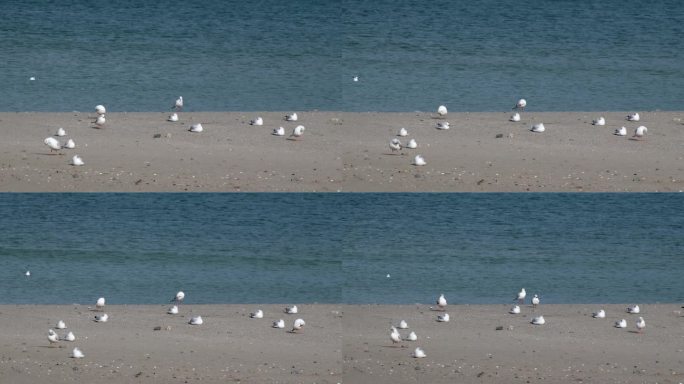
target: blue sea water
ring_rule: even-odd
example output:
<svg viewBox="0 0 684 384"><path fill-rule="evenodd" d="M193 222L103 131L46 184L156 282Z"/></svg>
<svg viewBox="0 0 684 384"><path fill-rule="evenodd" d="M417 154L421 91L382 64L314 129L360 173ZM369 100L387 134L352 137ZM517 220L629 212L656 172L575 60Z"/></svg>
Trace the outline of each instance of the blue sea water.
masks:
<svg viewBox="0 0 684 384"><path fill-rule="evenodd" d="M166 303L177 290L185 290L187 303L427 303L443 291L452 303L509 303L521 287L540 295L545 303L631 303L684 301L684 215L684 194L529 194L507 193L479 194L412 194L408 193L330 194L73 194L45 193L37 194L0 194L0 303L91 303L101 295L111 303Z"/></svg>
<svg viewBox="0 0 684 384"><path fill-rule="evenodd" d="M0 83L4 87L0 111L91 111L96 104L105 104L110 111L167 111L177 96L184 95L187 111L276 110L399 111L431 111L443 103L453 111L496 111L509 109L519 97L527 97L529 111L586 110L684 110L684 1L666 0L647 3L637 0L537 1L361 0L323 1L298 0L228 1L209 0L193 2L173 0L163 2L126 0L108 2L3 0L0 21ZM359 82L350 81L355 74L361 77Z"/></svg>

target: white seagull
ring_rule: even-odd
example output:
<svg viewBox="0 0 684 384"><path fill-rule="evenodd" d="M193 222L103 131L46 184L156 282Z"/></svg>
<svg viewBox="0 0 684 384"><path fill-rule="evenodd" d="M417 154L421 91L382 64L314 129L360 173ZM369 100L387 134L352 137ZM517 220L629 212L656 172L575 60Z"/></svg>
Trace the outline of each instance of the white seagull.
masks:
<svg viewBox="0 0 684 384"><path fill-rule="evenodd" d="M169 116L167 120L168 121L173 122L177 122L179 120L178 115L178 114L174 112L174 113Z"/></svg>
<svg viewBox="0 0 684 384"><path fill-rule="evenodd" d="M296 314L298 313L298 309L296 305L292 305L294 306L289 306L285 308L285 313L290 314Z"/></svg>
<svg viewBox="0 0 684 384"><path fill-rule="evenodd" d="M101 315L95 315L94 320L96 322L107 322L108 320L108 315L105 313Z"/></svg>
<svg viewBox="0 0 684 384"><path fill-rule="evenodd" d="M255 318L259 319L263 318L263 311L260 309L255 312L251 313L250 314L250 318Z"/></svg>
<svg viewBox="0 0 684 384"><path fill-rule="evenodd" d="M436 301L436 304L440 310L445 310L445 309L447 305L447 301L443 293L442 292Z"/></svg>
<svg viewBox="0 0 684 384"><path fill-rule="evenodd" d="M626 127L622 126L624 127L618 128L620 129L615 129L614 134L614 135L619 136L626 136L627 132Z"/></svg>
<svg viewBox="0 0 684 384"><path fill-rule="evenodd" d="M62 147L57 139L56 139L52 137L49 137L44 140L44 144L48 146L49 147L51 152L60 150Z"/></svg>
<svg viewBox="0 0 684 384"><path fill-rule="evenodd" d="M540 123L533 125L531 129L532 132L541 133L545 131L545 127L543 123Z"/></svg>
<svg viewBox="0 0 684 384"><path fill-rule="evenodd" d="M644 328L645 328L646 324L644 319L642 318L644 317L639 317L638 321L636 323L636 327L638 332L641 333Z"/></svg>
<svg viewBox="0 0 684 384"><path fill-rule="evenodd" d="M408 329L409 327L406 321L402 319L399 324L398 327L400 329Z"/></svg>
<svg viewBox="0 0 684 384"><path fill-rule="evenodd" d="M300 330L302 330L305 325L305 321L303 319L299 318L294 321L292 330L290 331L292 332L296 332Z"/></svg>
<svg viewBox="0 0 684 384"><path fill-rule="evenodd" d="M175 302L177 304L181 304L185 297L185 293L182 291L178 291L174 297L171 301L171 302Z"/></svg>
<svg viewBox="0 0 684 384"><path fill-rule="evenodd" d="M72 149L74 149L76 145L73 139L69 139L63 146L63 148Z"/></svg>
<svg viewBox="0 0 684 384"><path fill-rule="evenodd" d="M103 297L101 297L97 299L96 304L96 309L98 310L102 310L105 306L105 298Z"/></svg>
<svg viewBox="0 0 684 384"><path fill-rule="evenodd" d="M442 130L447 130L451 127L450 126L449 122L437 122L436 127L437 129Z"/></svg>
<svg viewBox="0 0 684 384"><path fill-rule="evenodd" d="M75 334L74 336L73 332L69 332L61 339L65 341L71 342L75 341Z"/></svg>
<svg viewBox="0 0 684 384"><path fill-rule="evenodd" d="M395 138L394 138L390 141L389 146L389 147L393 153L394 152L402 149L402 145L399 139Z"/></svg>
<svg viewBox="0 0 684 384"><path fill-rule="evenodd" d="M425 352L421 348L417 347L412 354L412 357L417 358L425 358L426 356Z"/></svg>
<svg viewBox="0 0 684 384"><path fill-rule="evenodd" d="M281 127L273 129L272 135L279 136L284 136L285 134L284 126L283 128L281 125Z"/></svg>
<svg viewBox="0 0 684 384"><path fill-rule="evenodd" d="M625 319L621 319L620 321L616 321L614 325L614 327L619 328L625 328L627 327L627 323Z"/></svg>
<svg viewBox="0 0 684 384"><path fill-rule="evenodd" d="M94 123L97 128L101 128L105 126L106 120L105 115L99 115L93 123Z"/></svg>
<svg viewBox="0 0 684 384"><path fill-rule="evenodd" d="M279 328L281 329L285 327L285 323L283 319L279 319L279 320L273 322L272 328Z"/></svg>
<svg viewBox="0 0 684 384"><path fill-rule="evenodd" d="M415 341L417 340L417 336L415 332L412 331L405 339L405 340L410 341Z"/></svg>
<svg viewBox="0 0 684 384"><path fill-rule="evenodd" d="M298 119L298 117L297 113L293 113L291 114L285 115L285 120L288 121L297 121Z"/></svg>
<svg viewBox="0 0 684 384"><path fill-rule="evenodd" d="M638 314L640 313L640 309L639 305L634 305L627 307L626 312L632 314Z"/></svg>
<svg viewBox="0 0 684 384"><path fill-rule="evenodd" d="M543 316L541 315L534 317L531 322L531 324L537 325L541 325L545 324L545 320Z"/></svg>
<svg viewBox="0 0 684 384"><path fill-rule="evenodd" d="M519 314L521 310L519 305L514 305L509 311L510 314Z"/></svg>
<svg viewBox="0 0 684 384"><path fill-rule="evenodd" d="M76 347L72 350L71 357L74 358L83 358L84 356L83 352L78 348Z"/></svg>
<svg viewBox="0 0 684 384"><path fill-rule="evenodd" d="M26 278L27 277L30 277L31 275L31 273L28 269L25 273Z"/></svg>
<svg viewBox="0 0 684 384"><path fill-rule="evenodd" d="M518 122L522 119L521 118L520 114L516 112L510 117L509 121L514 122Z"/></svg>
<svg viewBox="0 0 684 384"><path fill-rule="evenodd" d="M390 338L393 344L401 343L402 340L400 334L396 328L395 327L391 327Z"/></svg>
<svg viewBox="0 0 684 384"><path fill-rule="evenodd" d="M198 133L203 131L203 127L201 123L197 123L192 125L191 126L189 130L191 132L196 132Z"/></svg>
<svg viewBox="0 0 684 384"><path fill-rule="evenodd" d="M60 127L60 129L59 127L56 133L56 137L57 136L61 137L66 135L66 130L65 132L64 128Z"/></svg>
<svg viewBox="0 0 684 384"><path fill-rule="evenodd" d="M606 316L605 310L601 309L599 311L592 314L592 317L595 318L605 318Z"/></svg>
<svg viewBox="0 0 684 384"><path fill-rule="evenodd" d="M262 117L258 117L255 119L250 121L250 125L261 126L263 125L263 119Z"/></svg>
<svg viewBox="0 0 684 384"><path fill-rule="evenodd" d="M358 82L359 80L359 76L353 76L353 80L354 82Z"/></svg>
<svg viewBox="0 0 684 384"><path fill-rule="evenodd" d="M535 307L540 304L540 300L537 294L536 293L532 299L532 303L533 307Z"/></svg>
<svg viewBox="0 0 684 384"><path fill-rule="evenodd" d="M75 154L72 158L71 164L75 166L80 166L84 165L84 162L80 156L76 155Z"/></svg>
<svg viewBox="0 0 684 384"><path fill-rule="evenodd" d="M293 131L290 137L293 137L298 138L302 136L304 131L305 131L305 127L303 125L299 125L293 129Z"/></svg>
<svg viewBox="0 0 684 384"><path fill-rule="evenodd" d="M180 96L179 97L175 102L173 109L177 110L178 111L182 110L184 102L183 103L183 98L184 97Z"/></svg>
<svg viewBox="0 0 684 384"><path fill-rule="evenodd" d="M638 126L640 127L636 128L633 137L634 137L638 139L642 138L647 132L647 127L643 126Z"/></svg>
<svg viewBox="0 0 684 384"><path fill-rule="evenodd" d="M51 346L53 343L57 343L59 342L59 338L57 334L51 329L49 329L48 334L48 339Z"/></svg>
<svg viewBox="0 0 684 384"><path fill-rule="evenodd" d="M522 288L520 292L517 295L516 301L517 300L519 304L524 304L525 300L526 294L525 288Z"/></svg>
<svg viewBox="0 0 684 384"><path fill-rule="evenodd" d="M515 106L511 109L516 109L523 110L524 112L524 107L525 109L527 103L525 99L519 99Z"/></svg>
<svg viewBox="0 0 684 384"><path fill-rule="evenodd" d="M640 117L639 113L634 113L626 116L626 119L629 121L640 121Z"/></svg>
<svg viewBox="0 0 684 384"><path fill-rule="evenodd" d="M413 165L419 166L423 166L427 164L424 158L420 155L416 155L414 159Z"/></svg>
<svg viewBox="0 0 684 384"><path fill-rule="evenodd" d="M447 109L447 107L443 105L440 105L437 110L438 115L444 117L442 116L446 116L448 112Z"/></svg>
<svg viewBox="0 0 684 384"><path fill-rule="evenodd" d="M450 317L448 313L443 313L445 314L438 315L437 318L437 322L448 322L450 321Z"/></svg>
<svg viewBox="0 0 684 384"><path fill-rule="evenodd" d="M408 133L406 129L402 127L403 128L399 128L401 129L399 130L397 135L401 137L404 137L408 135Z"/></svg>
<svg viewBox="0 0 684 384"><path fill-rule="evenodd" d="M203 324L203 320L201 316L198 315L191 318L189 322L190 325L201 325Z"/></svg>
<svg viewBox="0 0 684 384"><path fill-rule="evenodd" d="M179 313L179 310L177 305L174 305L168 309L167 314L171 314L174 315Z"/></svg>
<svg viewBox="0 0 684 384"><path fill-rule="evenodd" d="M100 115L104 115L106 112L106 108L102 105L96 105L95 108L97 114Z"/></svg>
<svg viewBox="0 0 684 384"><path fill-rule="evenodd" d="M410 149L414 149L417 148L417 143L415 139L410 139L406 146L406 147Z"/></svg>
<svg viewBox="0 0 684 384"><path fill-rule="evenodd" d="M63 320L59 320L56 325L56 328L59 329L65 329L67 328L65 322Z"/></svg>
<svg viewBox="0 0 684 384"><path fill-rule="evenodd" d="M592 121L592 125L600 126L604 126L606 122L605 123L605 119L603 116L599 117L599 118Z"/></svg>

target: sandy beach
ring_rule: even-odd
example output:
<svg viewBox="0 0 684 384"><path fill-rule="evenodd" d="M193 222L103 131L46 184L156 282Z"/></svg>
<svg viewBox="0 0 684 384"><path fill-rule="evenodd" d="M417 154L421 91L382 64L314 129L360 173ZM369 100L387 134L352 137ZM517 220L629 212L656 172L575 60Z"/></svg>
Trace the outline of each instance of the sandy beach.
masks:
<svg viewBox="0 0 684 384"><path fill-rule="evenodd" d="M524 112L520 123L509 122L510 112L474 113L449 113L445 119L438 119L435 113L362 113L299 111L299 122L284 122L285 112L254 112L180 113L180 122L166 122L169 113L108 113L105 128L93 128L94 112L48 113L0 113L0 190L7 192L166 191L173 192L196 191L219 192L241 191L292 192L526 192L576 191L599 192L674 192L684 190L684 112L641 112L641 122L626 122L627 112ZM42 141L54 133L62 126L68 135L56 138L64 143L69 137L76 142L76 149L65 149L54 155ZM405 144L414 138L419 146L415 149L390 150L389 141L395 137ZM648 126L647 134L641 141L630 138L638 125ZM295 141L288 137L296 125L306 126L305 134ZM86 164L78 167L69 164L74 153L80 155ZM530 126L543 121L545 133L530 133ZM203 133L188 133L189 125L202 122ZM424 166L411 165L416 154L422 155L428 163ZM627 126L627 137L613 136L614 129ZM605 115L606 126L593 126L591 121ZM449 121L450 130L439 130L434 127L441 121ZM248 121L263 116L264 126L251 126ZM283 126L286 134L280 137L270 134L278 126ZM397 133L404 126L409 136L398 138Z"/></svg>
<svg viewBox="0 0 684 384"><path fill-rule="evenodd" d="M638 334L634 324L639 315L625 314L625 305L559 305L523 306L520 315L508 314L509 305L460 305L447 307L451 322L436 322L437 312L422 304L394 306L380 305L299 305L299 315L286 315L281 305L183 305L179 315L166 315L167 306L157 305L135 306L122 305L106 306L109 322L97 323L92 320L96 313L84 305L0 305L0 324L3 334L0 350L0 381L10 383L58 383L65 382L160 383L227 382L254 383L523 383L554 382L639 383L647 382L678 383L684 381L684 340L682 308L677 304L640 305L648 326ZM77 338L74 342L61 341L51 347L46 332L60 320L66 322L67 330L58 330L59 336L71 330ZM419 339L394 345L389 337L389 326L405 320L410 328L400 331L403 337L413 330ZM298 333L286 332L297 317L305 319L306 327ZM538 327L529 323L531 316L545 315L546 324ZM77 360L69 356L74 347L81 349L86 357ZM204 325L187 325L189 317L203 316ZM286 329L271 328L271 322L280 318L286 321ZM428 356L418 359L410 356L416 347L421 347ZM601 308L607 312L605 320L592 318L591 313ZM613 328L614 320L627 319L628 327L624 329ZM265 311L263 319L250 319L249 314L257 309Z"/></svg>

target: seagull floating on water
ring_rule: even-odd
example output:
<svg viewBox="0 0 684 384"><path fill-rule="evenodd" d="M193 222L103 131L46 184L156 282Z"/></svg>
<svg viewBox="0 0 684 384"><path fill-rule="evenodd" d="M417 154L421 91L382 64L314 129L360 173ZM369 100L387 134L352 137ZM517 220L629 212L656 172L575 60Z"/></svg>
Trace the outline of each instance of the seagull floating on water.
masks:
<svg viewBox="0 0 684 384"><path fill-rule="evenodd" d="M414 149L417 148L417 143L415 139L410 139L406 146L406 147L410 149Z"/></svg>
<svg viewBox="0 0 684 384"><path fill-rule="evenodd" d="M409 327L406 321L405 320L401 320L398 326L399 329L408 329Z"/></svg>
<svg viewBox="0 0 684 384"><path fill-rule="evenodd" d="M56 133L56 137L57 136L61 137L66 135L66 130L65 132L64 128L60 127L60 129L59 127Z"/></svg>
<svg viewBox="0 0 684 384"><path fill-rule="evenodd" d="M250 125L261 126L263 125L263 119L262 117L258 117L255 119L250 121Z"/></svg>
<svg viewBox="0 0 684 384"><path fill-rule="evenodd" d="M292 305L294 306L289 306L285 308L285 313L290 314L296 314L298 313L298 309L296 305Z"/></svg>
<svg viewBox="0 0 684 384"><path fill-rule="evenodd" d="M96 309L98 310L102 310L105 306L105 298L103 297L101 297L97 299L96 304Z"/></svg>
<svg viewBox="0 0 684 384"><path fill-rule="evenodd" d="M168 309L167 314L171 314L174 315L179 313L179 310L177 305L174 305Z"/></svg>
<svg viewBox="0 0 684 384"><path fill-rule="evenodd" d="M450 321L450 317L448 313L445 313L437 316L437 321L440 322L448 322Z"/></svg>
<svg viewBox="0 0 684 384"><path fill-rule="evenodd" d="M399 130L397 135L401 137L404 137L408 135L408 133L406 129L402 127L403 128L399 128L401 129Z"/></svg>
<svg viewBox="0 0 684 384"><path fill-rule="evenodd" d="M440 130L447 130L451 127L450 126L449 122L437 122L436 124L436 128Z"/></svg>
<svg viewBox="0 0 684 384"><path fill-rule="evenodd" d="M629 121L638 121L640 120L640 116L639 113L634 113L626 116L626 119Z"/></svg>
<svg viewBox="0 0 684 384"><path fill-rule="evenodd" d="M595 318L605 318L606 316L605 310L601 309L599 311L592 314L592 317Z"/></svg>
<svg viewBox="0 0 684 384"><path fill-rule="evenodd" d="M605 119L603 116L599 117L599 118L592 121L592 125L600 126L604 126L606 122L605 123Z"/></svg>
<svg viewBox="0 0 684 384"><path fill-rule="evenodd" d="M95 108L96 113L99 115L104 115L106 112L106 108L102 105L96 105Z"/></svg>
<svg viewBox="0 0 684 384"><path fill-rule="evenodd" d="M416 333L412 331L405 339L405 340L410 341L417 341L417 337Z"/></svg>
<svg viewBox="0 0 684 384"><path fill-rule="evenodd" d="M533 125L531 129L532 132L541 133L545 131L545 127L543 123L540 123Z"/></svg>
<svg viewBox="0 0 684 384"><path fill-rule="evenodd" d="M524 112L524 107L525 109L527 103L525 99L519 99L515 106L511 109L516 109L523 110Z"/></svg>
<svg viewBox="0 0 684 384"><path fill-rule="evenodd" d="M168 121L173 122L177 122L179 120L178 115L178 114L174 112L174 113L169 116L167 120Z"/></svg>
<svg viewBox="0 0 684 384"><path fill-rule="evenodd" d="M49 137L44 140L44 144L48 146L50 149L51 154L54 151L59 151L62 147L57 139L56 139L52 137Z"/></svg>
<svg viewBox="0 0 684 384"><path fill-rule="evenodd" d="M296 332L302 330L305 325L305 321L303 319L299 318L294 321L292 330L290 331L292 332Z"/></svg>
<svg viewBox="0 0 684 384"><path fill-rule="evenodd" d="M96 322L107 322L108 320L108 315L105 313L101 315L95 315L94 320Z"/></svg>
<svg viewBox="0 0 684 384"><path fill-rule="evenodd" d="M643 126L638 126L640 127L636 128L633 137L634 137L638 139L642 138L647 132L647 127Z"/></svg>
<svg viewBox="0 0 684 384"><path fill-rule="evenodd" d="M80 156L76 155L75 154L72 158L71 164L75 166L83 166L84 164L84 162Z"/></svg>
<svg viewBox="0 0 684 384"><path fill-rule="evenodd" d="M545 320L543 316L541 315L539 316L537 316L532 319L531 324L538 325L543 325L545 324Z"/></svg>
<svg viewBox="0 0 684 384"><path fill-rule="evenodd" d="M417 358L425 358L426 356L425 352L421 348L417 347L412 354L412 357Z"/></svg>
<svg viewBox="0 0 684 384"><path fill-rule="evenodd" d="M31 273L28 269L25 273L26 278L27 277L30 277L31 275Z"/></svg>
<svg viewBox="0 0 684 384"><path fill-rule="evenodd" d="M448 112L447 109L447 107L443 105L440 105L437 110L438 115L444 117L442 116L446 116Z"/></svg>
<svg viewBox="0 0 684 384"><path fill-rule="evenodd" d="M638 314L640 313L640 309L639 305L634 305L627 307L626 312L632 314Z"/></svg>
<svg viewBox="0 0 684 384"><path fill-rule="evenodd" d="M413 165L419 166L423 166L427 164L423 157L420 155L416 155L414 159Z"/></svg>
<svg viewBox="0 0 684 384"><path fill-rule="evenodd" d="M191 126L189 130L190 132L194 132L198 133L203 131L203 127L201 123L197 123L192 125Z"/></svg>
<svg viewBox="0 0 684 384"><path fill-rule="evenodd" d="M644 317L639 317L638 321L636 323L636 327L638 332L641 333L645 327L646 325L645 320L642 318Z"/></svg>
<svg viewBox="0 0 684 384"><path fill-rule="evenodd" d="M293 129L293 131L290 137L293 137L298 138L302 136L304 131L305 131L305 127L303 125L299 125Z"/></svg>
<svg viewBox="0 0 684 384"><path fill-rule="evenodd" d="M195 316L191 318L189 322L190 325L201 325L203 324L203 320L201 316Z"/></svg>
<svg viewBox="0 0 684 384"><path fill-rule="evenodd" d="M283 319L279 319L279 320L273 322L273 323L272 327L275 328L281 328L281 329L285 327L285 323Z"/></svg>
<svg viewBox="0 0 684 384"><path fill-rule="evenodd" d="M72 140L74 139L69 139L63 146L63 148L72 149L76 148L74 147L76 146L74 141Z"/></svg>
<svg viewBox="0 0 684 384"><path fill-rule="evenodd" d="M395 138L394 138L390 141L389 146L389 147L393 153L394 152L402 149L402 145L399 139Z"/></svg>
<svg viewBox="0 0 684 384"><path fill-rule="evenodd" d="M48 334L48 339L51 345L59 342L59 338L57 334L51 329L49 329Z"/></svg>
<svg viewBox="0 0 684 384"><path fill-rule="evenodd" d="M65 322L63 320L59 320L56 325L56 328L59 329L65 329L67 328Z"/></svg>
<svg viewBox="0 0 684 384"><path fill-rule="evenodd" d="M540 300L537 294L536 293L532 299L532 303L533 307L535 307L540 304Z"/></svg>
<svg viewBox="0 0 684 384"><path fill-rule="evenodd" d="M614 325L614 327L619 328L625 328L627 327L627 323L625 319L621 319L620 321L616 321Z"/></svg>
<svg viewBox="0 0 684 384"><path fill-rule="evenodd" d="M272 135L279 136L283 136L285 135L285 131L283 126L276 128L273 129Z"/></svg>
<svg viewBox="0 0 684 384"><path fill-rule="evenodd" d="M509 311L510 314L519 314L521 310L519 305L514 305Z"/></svg>
<svg viewBox="0 0 684 384"><path fill-rule="evenodd" d="M71 357L74 358L83 358L84 356L83 352L78 348L76 347L72 350Z"/></svg>
<svg viewBox="0 0 684 384"><path fill-rule="evenodd" d="M76 340L75 335L74 336L73 332L68 332L62 339L62 340L70 342L72 342Z"/></svg>
<svg viewBox="0 0 684 384"><path fill-rule="evenodd" d="M353 80L354 82L358 82L359 80L359 76L353 76Z"/></svg>
<svg viewBox="0 0 684 384"><path fill-rule="evenodd" d="M516 112L510 117L509 121L514 122L519 122L521 119L520 114Z"/></svg>
<svg viewBox="0 0 684 384"><path fill-rule="evenodd" d="M184 97L180 96L179 97L175 102L174 106L172 108L176 110L177 111L181 111L183 107L184 101L183 103L183 98Z"/></svg>
<svg viewBox="0 0 684 384"><path fill-rule="evenodd" d="M250 314L250 318L255 318L259 319L263 318L263 311L260 309L255 312L251 313Z"/></svg>
<svg viewBox="0 0 684 384"><path fill-rule="evenodd" d="M626 127L622 126L624 127L618 128L620 129L615 129L614 135L619 136L626 136L627 132Z"/></svg>
<svg viewBox="0 0 684 384"><path fill-rule="evenodd" d="M285 120L288 121L297 121L298 119L298 117L297 113L293 113L291 114L285 115Z"/></svg>
<svg viewBox="0 0 684 384"><path fill-rule="evenodd" d="M525 288L522 288L520 292L517 295L516 301L517 300L519 304L524 304L525 300L526 294Z"/></svg>

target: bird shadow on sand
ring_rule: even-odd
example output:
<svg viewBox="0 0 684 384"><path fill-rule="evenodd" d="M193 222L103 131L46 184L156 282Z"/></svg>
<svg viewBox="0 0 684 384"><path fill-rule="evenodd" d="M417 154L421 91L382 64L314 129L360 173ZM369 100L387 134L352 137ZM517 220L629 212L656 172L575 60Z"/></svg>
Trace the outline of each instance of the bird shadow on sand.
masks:
<svg viewBox="0 0 684 384"><path fill-rule="evenodd" d="M35 155L50 156L61 155L65 155L65 153L32 153Z"/></svg>

